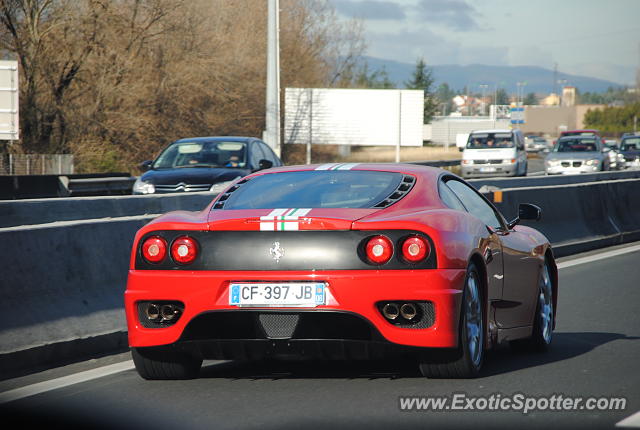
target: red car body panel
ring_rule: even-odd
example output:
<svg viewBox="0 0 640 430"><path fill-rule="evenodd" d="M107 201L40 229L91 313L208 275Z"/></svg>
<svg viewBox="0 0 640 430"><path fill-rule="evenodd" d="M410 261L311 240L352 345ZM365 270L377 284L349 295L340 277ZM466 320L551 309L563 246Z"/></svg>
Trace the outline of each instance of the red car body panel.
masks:
<svg viewBox="0 0 640 430"><path fill-rule="evenodd" d="M188 321L203 312L229 309L236 309L228 304L228 286L231 281L258 280L264 281L287 281L291 280L310 281L322 280L327 282L330 293L326 305L313 308L320 310L337 310L355 313L369 320L388 341L403 345L441 347L453 347L457 345L458 314L452 310L459 308L461 290L465 274L463 270L442 269L419 273L415 271L368 271L299 272L276 273L272 272L201 272L196 275L188 272L172 273L162 273L130 271L126 296L126 311L128 316L129 342L131 346L150 346L170 344L178 340ZM399 300L415 298L417 295L433 301L438 318L432 327L422 330L398 328L385 320L374 305L381 300ZM174 326L161 329L149 329L141 326L136 316L135 303L139 300L174 300L178 298L185 303L185 313ZM176 285L180 285L180 293L176 295ZM361 294L352 294L357 289Z"/></svg>
<svg viewBox="0 0 640 430"><path fill-rule="evenodd" d="M201 212L174 212L156 218L137 232L133 246L125 300L130 347L167 345L177 342L191 319L208 312L239 309L229 305L229 283L241 281L326 281L328 288L326 304L313 309L342 311L356 314L365 319L388 341L400 345L444 348L457 346L462 292L468 263L473 260L480 266L485 286L485 314L488 331L485 342L489 348L499 339L501 329L508 339L515 328L519 337L530 332L538 278L534 271L540 269L550 249L548 240L534 229L520 226L505 234L491 231L477 218L468 213L448 208L439 198L438 181L445 172L439 169L413 165L359 164L352 169L398 172L415 177L413 189L404 198L384 209L332 209L314 208L299 221L299 230L361 230L370 231L404 229L420 231L432 239L436 254L436 269L379 270L374 267L369 270L279 271L137 270L136 264L141 238L150 232L166 230L217 231L260 231L260 217L269 214L270 209L234 210L212 210L215 200ZM419 300L433 301L436 321L431 327L423 329L402 328L387 322L375 304L385 300ZM146 328L141 325L136 307L137 302L149 300L178 300L184 303L184 313L174 325L162 328ZM281 167L255 173L245 178L281 172L314 170L317 165ZM494 307L506 298L518 306ZM503 279L508 277L518 281L506 285ZM515 264L513 273L509 273L509 264Z"/></svg>

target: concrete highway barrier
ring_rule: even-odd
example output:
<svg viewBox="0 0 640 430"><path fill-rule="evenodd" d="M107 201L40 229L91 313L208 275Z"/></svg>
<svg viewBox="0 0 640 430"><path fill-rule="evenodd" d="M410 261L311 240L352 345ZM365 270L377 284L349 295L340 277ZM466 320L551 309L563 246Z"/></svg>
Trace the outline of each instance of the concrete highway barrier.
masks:
<svg viewBox="0 0 640 430"><path fill-rule="evenodd" d="M62 221L143 215L164 213L175 210L184 210L195 211L204 209L216 194L208 192L194 192L192 193L184 193L140 195L83 197L50 199L6 200L0 200L0 228L15 226L41 224Z"/></svg>
<svg viewBox="0 0 640 430"><path fill-rule="evenodd" d="M499 188L515 188L544 186L567 185L624 179L640 178L640 170L625 170L621 171L609 171L585 174L538 176L516 177L510 178L504 177L473 179L467 180L479 190L486 186L490 189Z"/></svg>
<svg viewBox="0 0 640 430"><path fill-rule="evenodd" d="M123 301L130 251L135 233L140 227L150 220L152 216L137 216L113 219L89 220L53 223L46 225L0 229L0 242L3 246L0 252L3 268L0 283L0 301L2 308L0 315L0 368L4 373L19 368L33 368L49 362L70 359L79 354L91 354L126 347Z"/></svg>
<svg viewBox="0 0 640 430"><path fill-rule="evenodd" d="M525 221L523 224L532 226L546 235L552 243L556 256L562 256L597 248L640 239L640 179L620 179L582 184L544 186L535 187L509 188L486 193L507 219L511 220L517 216L517 208L520 203L530 203L538 205L543 210L542 218L539 222Z"/></svg>
<svg viewBox="0 0 640 430"><path fill-rule="evenodd" d="M126 328L123 307L123 293L125 289L130 251L135 232L157 214L177 209L201 210L214 197L210 192L159 196L131 196L22 201L11 202L15 207L0 201L0 219L4 228L0 228L0 256L4 266L0 280L0 368L3 374L60 362L84 358L90 355L127 349ZM640 239L640 179L632 178L577 184L505 188L486 193L508 220L516 216L518 203L538 204L543 210L542 221L528 223L545 233L553 243L556 255L560 256L617 243Z"/></svg>

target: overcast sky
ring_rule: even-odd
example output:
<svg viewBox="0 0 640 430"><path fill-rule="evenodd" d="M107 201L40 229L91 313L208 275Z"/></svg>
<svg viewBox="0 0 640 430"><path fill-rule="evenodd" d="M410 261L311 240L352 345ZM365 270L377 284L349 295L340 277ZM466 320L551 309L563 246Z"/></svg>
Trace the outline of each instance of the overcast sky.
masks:
<svg viewBox="0 0 640 430"><path fill-rule="evenodd" d="M422 55L429 64L538 65L552 70L556 62L560 72L601 78L624 84L633 84L640 61L640 0L371 0L330 0L342 18L361 17L365 25L365 37L368 43L367 56L412 63Z"/></svg>

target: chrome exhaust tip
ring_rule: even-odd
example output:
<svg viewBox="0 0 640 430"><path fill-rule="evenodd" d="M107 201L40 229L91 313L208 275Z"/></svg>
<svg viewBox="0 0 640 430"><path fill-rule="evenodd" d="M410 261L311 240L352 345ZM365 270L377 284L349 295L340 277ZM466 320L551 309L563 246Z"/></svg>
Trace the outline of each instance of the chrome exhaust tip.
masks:
<svg viewBox="0 0 640 430"><path fill-rule="evenodd" d="M164 304L160 309L160 314L163 320L167 321L171 321L177 315L178 311L178 310L175 306L167 304Z"/></svg>
<svg viewBox="0 0 640 430"><path fill-rule="evenodd" d="M405 319L410 321L411 320L415 318L417 314L417 310L414 304L410 303L406 303L401 306L400 311L401 316Z"/></svg>
<svg viewBox="0 0 640 430"><path fill-rule="evenodd" d="M382 312L385 318L389 320L394 320L399 316L400 312L398 307L397 304L393 303L388 303L383 306Z"/></svg>
<svg viewBox="0 0 640 430"><path fill-rule="evenodd" d="M150 303L146 305L145 313L146 317L150 320L157 320L160 316L160 309L156 304Z"/></svg>

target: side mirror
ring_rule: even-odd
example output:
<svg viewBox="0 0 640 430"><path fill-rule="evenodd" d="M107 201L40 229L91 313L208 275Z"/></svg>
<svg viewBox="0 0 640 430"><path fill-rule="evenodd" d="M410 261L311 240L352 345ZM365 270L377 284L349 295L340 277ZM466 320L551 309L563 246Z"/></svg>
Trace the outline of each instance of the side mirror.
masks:
<svg viewBox="0 0 640 430"><path fill-rule="evenodd" d="M463 152L464 151L464 147L458 147L459 152Z"/></svg>
<svg viewBox="0 0 640 430"><path fill-rule="evenodd" d="M537 221L541 220L542 212L541 208L535 205L527 203L520 203L518 209L519 219L524 220L533 220Z"/></svg>
<svg viewBox="0 0 640 430"><path fill-rule="evenodd" d="M262 159L259 161L258 170L268 169L272 167L273 166L273 162L269 160L263 159Z"/></svg>
<svg viewBox="0 0 640 430"><path fill-rule="evenodd" d="M541 208L535 205L527 203L520 203L518 209L518 216L513 220L509 222L507 226L509 230L513 229L521 220L533 220L537 221L541 220L542 212Z"/></svg>
<svg viewBox="0 0 640 430"><path fill-rule="evenodd" d="M139 168L143 171L149 170L150 169L153 162L152 160L145 160L147 161L143 161L139 166Z"/></svg>

